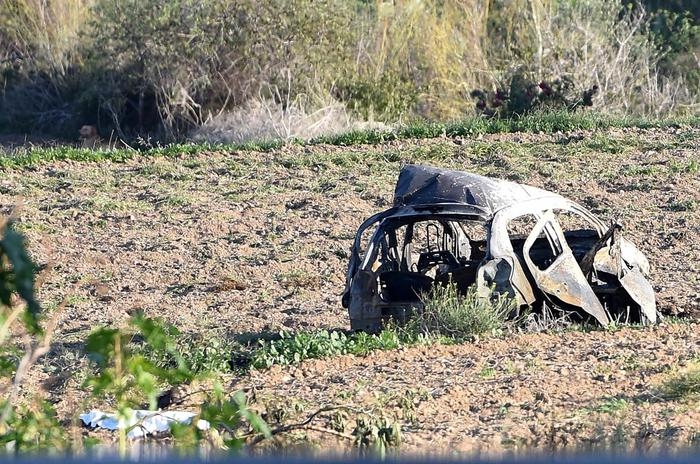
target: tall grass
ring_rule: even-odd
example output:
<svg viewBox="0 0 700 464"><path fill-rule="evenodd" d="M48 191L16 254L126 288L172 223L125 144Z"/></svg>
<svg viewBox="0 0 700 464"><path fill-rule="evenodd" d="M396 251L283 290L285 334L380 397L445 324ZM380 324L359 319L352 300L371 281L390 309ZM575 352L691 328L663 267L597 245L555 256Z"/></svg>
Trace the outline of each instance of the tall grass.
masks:
<svg viewBox="0 0 700 464"><path fill-rule="evenodd" d="M0 131L26 132L64 132L78 123L73 121L76 115L75 106L70 100L75 93L74 88L81 85L76 79L75 70L81 67L85 57L80 48L82 40L81 33L90 17L94 0L62 0L56 1L34 0L0 0Z"/></svg>
<svg viewBox="0 0 700 464"><path fill-rule="evenodd" d="M609 1L595 0L576 2L541 0L542 11L539 16L536 62L538 66L535 71L540 75L569 76L575 82L586 87L597 85L600 90L597 105L609 113L618 114L656 116L698 109L698 100L687 87L682 77L660 75L659 64L665 53L655 45L653 35L649 32L650 16L641 6L616 10Z"/></svg>
<svg viewBox="0 0 700 464"><path fill-rule="evenodd" d="M376 2L375 7L364 12L361 23L365 29L356 42L357 58L353 79L349 84L353 105L361 107L364 117L395 118L414 110L425 117L452 118L462 116L472 104L465 97L473 85L489 82L489 67L484 49L480 44L485 38L489 2L485 0L443 1L402 0L395 2Z"/></svg>
<svg viewBox="0 0 700 464"><path fill-rule="evenodd" d="M76 52L80 32L91 15L91 10L94 0L64 0L56 1L34 0L0 0L0 58L8 59L16 65L18 61L30 62L32 68L38 71L53 71L60 75L64 74L78 56Z"/></svg>
<svg viewBox="0 0 700 464"><path fill-rule="evenodd" d="M502 330L505 322L516 308L516 303L506 295L490 295L486 297L479 295L474 287L470 287L466 294L462 295L457 290L456 285L451 284L445 287L436 285L430 295L426 295L423 299L424 307L413 321L409 322L409 331L428 336L436 336L441 335L457 340L463 340L473 336L485 334L490 334Z"/></svg>

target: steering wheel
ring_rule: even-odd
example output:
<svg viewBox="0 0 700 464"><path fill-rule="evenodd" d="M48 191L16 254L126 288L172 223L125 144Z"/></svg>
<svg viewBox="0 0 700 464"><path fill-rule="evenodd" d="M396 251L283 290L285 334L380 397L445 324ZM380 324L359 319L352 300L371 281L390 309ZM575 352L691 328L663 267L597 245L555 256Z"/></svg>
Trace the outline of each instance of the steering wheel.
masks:
<svg viewBox="0 0 700 464"><path fill-rule="evenodd" d="M440 264L444 264L453 267L459 267L458 261L450 251L442 250L438 251L430 251L421 253L417 265L418 271L422 273L427 269L432 266Z"/></svg>

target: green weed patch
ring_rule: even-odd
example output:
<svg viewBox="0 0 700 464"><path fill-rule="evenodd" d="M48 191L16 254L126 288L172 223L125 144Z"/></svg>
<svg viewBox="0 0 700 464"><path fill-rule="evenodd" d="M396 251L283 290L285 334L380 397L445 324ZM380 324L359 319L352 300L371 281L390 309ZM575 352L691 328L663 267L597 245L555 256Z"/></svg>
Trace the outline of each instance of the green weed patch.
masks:
<svg viewBox="0 0 700 464"><path fill-rule="evenodd" d="M0 169L14 169L56 161L101 162L124 162L137 156L156 157L179 157L215 151L233 152L237 151L266 152L278 149L288 143L309 146L324 144L338 146L374 145L397 140L469 137L498 133L553 133L583 130L618 128L643 128L686 127L700 124L700 117L674 118L670 119L614 118L594 113L544 112L529 115L515 119L487 119L479 117L446 123L423 121L414 123L391 130L370 129L314 138L307 141L295 139L288 141L277 139L226 145L227 144L196 143L174 144L142 150L121 148L93 150L66 146L19 149L10 154L0 152ZM624 148L618 143L599 138L586 144L592 149L617 153ZM688 172L697 172L697 166L692 164L682 168Z"/></svg>

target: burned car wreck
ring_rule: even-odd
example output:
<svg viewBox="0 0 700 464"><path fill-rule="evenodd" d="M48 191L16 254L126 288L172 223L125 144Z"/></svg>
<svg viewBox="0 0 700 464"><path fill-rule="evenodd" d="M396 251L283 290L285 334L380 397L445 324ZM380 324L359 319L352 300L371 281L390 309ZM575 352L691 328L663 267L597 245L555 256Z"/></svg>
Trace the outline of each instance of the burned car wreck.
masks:
<svg viewBox="0 0 700 464"><path fill-rule="evenodd" d="M348 310L353 330L378 331L388 319L403 321L414 312L422 310L422 299L434 285L447 285L450 281L463 293L472 285L485 297L493 291L514 298L520 309L530 307L534 313L545 306L562 309L583 319L594 319L604 326L613 321L653 323L658 319L654 291L648 280L649 264L646 258L632 243L621 236L621 226L614 221L607 225L582 206L559 195L539 188L464 172L408 164L402 168L396 185L393 207L370 217L359 226L351 252L342 303Z"/></svg>

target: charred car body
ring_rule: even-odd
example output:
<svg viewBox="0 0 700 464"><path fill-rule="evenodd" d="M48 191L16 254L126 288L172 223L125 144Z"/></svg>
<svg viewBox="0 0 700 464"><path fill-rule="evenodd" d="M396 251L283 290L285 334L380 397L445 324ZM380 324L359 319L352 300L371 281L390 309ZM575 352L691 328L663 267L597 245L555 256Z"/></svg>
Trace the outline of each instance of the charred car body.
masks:
<svg viewBox="0 0 700 464"><path fill-rule="evenodd" d="M566 310L585 318L593 318L604 326L615 320L646 323L656 323L657 315L654 291L647 279L649 264L644 255L630 242L621 236L621 227L613 221L608 226L582 206L559 195L542 189L469 173L408 164L402 168L396 186L393 207L370 217L359 226L351 252L342 304L349 312L352 330L378 331L388 319L405 320L414 311L422 309L422 298L435 285L453 282L461 293L475 284L478 293L487 296L493 291L507 294L516 300L520 308L529 307L536 311L545 304Z"/></svg>

